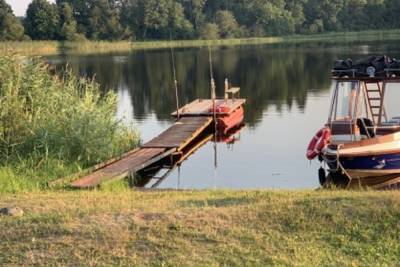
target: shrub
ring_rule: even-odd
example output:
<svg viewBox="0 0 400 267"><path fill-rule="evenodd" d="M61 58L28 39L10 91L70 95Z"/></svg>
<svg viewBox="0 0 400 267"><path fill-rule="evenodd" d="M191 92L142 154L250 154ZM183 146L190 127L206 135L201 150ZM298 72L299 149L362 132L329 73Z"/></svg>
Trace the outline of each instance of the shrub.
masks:
<svg viewBox="0 0 400 267"><path fill-rule="evenodd" d="M200 30L200 38L206 40L212 40L219 39L220 37L220 33L219 27L217 24L213 23L206 23Z"/></svg>

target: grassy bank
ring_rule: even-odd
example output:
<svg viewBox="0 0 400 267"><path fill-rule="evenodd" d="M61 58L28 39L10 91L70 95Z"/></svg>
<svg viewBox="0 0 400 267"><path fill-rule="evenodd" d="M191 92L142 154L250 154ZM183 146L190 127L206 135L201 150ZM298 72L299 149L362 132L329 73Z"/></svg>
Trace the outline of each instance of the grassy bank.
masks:
<svg viewBox="0 0 400 267"><path fill-rule="evenodd" d="M69 42L44 41L24 42L4 42L0 43L0 54L13 53L11 52L22 54L27 56L38 55L52 55L62 53L76 53L80 54L101 53L126 52L134 50L147 49L158 49L174 47L175 48L191 47L222 46L253 45L258 44L288 43L315 42L340 42L363 41L386 40L400 40L400 30L381 30L379 31L345 32L337 33L328 33L309 35L298 35L279 37L251 38L212 40L195 40L171 41L153 41L137 42L121 41L117 42L95 41L77 42L79 43Z"/></svg>
<svg viewBox="0 0 400 267"><path fill-rule="evenodd" d="M172 266L216 266L220 265L237 266L299 265L308 266L396 266L400 257L400 193L396 192L235 192L226 191L180 192L142 192L121 191L117 192L77 192L12 195L0 195L0 207L16 205L26 211L22 218L0 217L0 265L34 265L135 266L139 265Z"/></svg>

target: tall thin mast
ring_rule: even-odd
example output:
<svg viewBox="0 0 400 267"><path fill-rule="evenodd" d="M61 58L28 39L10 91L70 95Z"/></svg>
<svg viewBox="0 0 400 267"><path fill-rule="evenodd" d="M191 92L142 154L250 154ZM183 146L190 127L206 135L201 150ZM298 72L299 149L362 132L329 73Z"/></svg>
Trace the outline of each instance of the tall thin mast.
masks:
<svg viewBox="0 0 400 267"><path fill-rule="evenodd" d="M213 74L212 54L211 48L210 46L209 49L209 55L210 73L211 91L211 96L213 103L213 113L215 125L217 123L216 118L216 88L214 79Z"/></svg>
<svg viewBox="0 0 400 267"><path fill-rule="evenodd" d="M176 103L176 110L177 118L179 121L180 116L179 109L179 100L178 85L175 62L174 50L172 46L172 33L170 36L170 45L172 61L173 72L174 80L175 91Z"/></svg>
<svg viewBox="0 0 400 267"><path fill-rule="evenodd" d="M217 123L216 104L216 88L213 73L212 54L211 47L209 47L209 58L210 70L211 90L211 96L213 103L213 109L214 129L215 127L214 134L214 172L215 179L217 176L218 161L217 152L217 130L218 126Z"/></svg>

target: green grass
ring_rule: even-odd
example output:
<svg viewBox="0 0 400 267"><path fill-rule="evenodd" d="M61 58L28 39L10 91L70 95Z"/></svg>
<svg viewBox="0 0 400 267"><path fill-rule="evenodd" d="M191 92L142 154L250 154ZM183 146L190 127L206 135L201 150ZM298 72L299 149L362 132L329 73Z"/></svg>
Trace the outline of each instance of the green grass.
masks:
<svg viewBox="0 0 400 267"><path fill-rule="evenodd" d="M23 218L0 217L0 265L27 265L110 266L254 266L396 266L400 258L400 192L327 192L323 191L285 192L260 191L244 192L229 191L133 192L125 189L107 191L81 192L33 193L20 195L0 194L0 206L19 206L26 212Z"/></svg>
<svg viewBox="0 0 400 267"><path fill-rule="evenodd" d="M356 32L349 32L327 33L308 35L297 35L278 37L248 38L212 40L195 40L169 41L145 41L141 42L119 41L114 42L100 41L68 42L45 41L5 42L0 42L0 54L17 53L29 56L52 55L62 53L82 54L101 53L127 52L142 49L158 49L174 47L174 48L193 47L218 46L228 46L247 45L302 42L343 42L385 40L400 40L400 30L395 30L375 30Z"/></svg>
<svg viewBox="0 0 400 267"><path fill-rule="evenodd" d="M41 166L36 168L32 168L31 164L27 164L21 161L17 162L13 165L0 166L0 194L9 193L41 192L49 189L49 182L53 181L61 177L68 177L72 174L83 172L79 163L66 163L62 161L54 159L49 159ZM65 183L58 185L54 185L54 188L62 188Z"/></svg>

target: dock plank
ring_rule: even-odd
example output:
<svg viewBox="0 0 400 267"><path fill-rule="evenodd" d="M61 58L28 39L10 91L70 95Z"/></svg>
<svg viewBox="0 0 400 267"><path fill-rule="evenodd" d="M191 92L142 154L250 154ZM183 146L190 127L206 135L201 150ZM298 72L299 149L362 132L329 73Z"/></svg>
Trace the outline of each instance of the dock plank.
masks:
<svg viewBox="0 0 400 267"><path fill-rule="evenodd" d="M171 127L167 130L146 144L141 147L146 148L175 148L179 151L188 143L194 139L197 135L205 129L212 123L213 119L209 117L183 117Z"/></svg>
<svg viewBox="0 0 400 267"><path fill-rule="evenodd" d="M157 157L167 154L167 153L172 154L173 151L168 151L164 148L147 148L138 150L134 153L126 157L92 173L72 183L71 186L77 188L92 188L97 186L106 181L111 180L115 180L124 178L129 175L130 172L135 172L148 166L152 164L152 159L157 159Z"/></svg>

